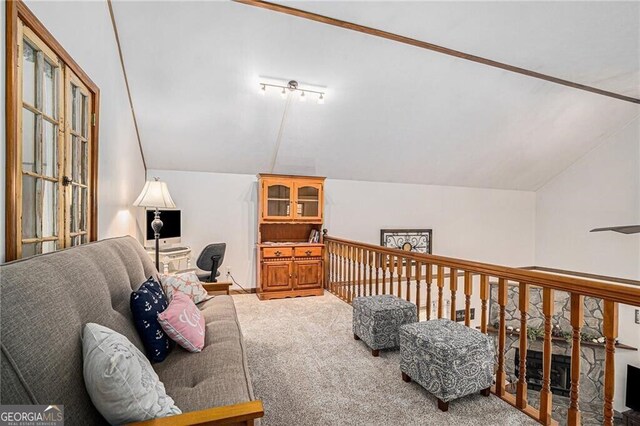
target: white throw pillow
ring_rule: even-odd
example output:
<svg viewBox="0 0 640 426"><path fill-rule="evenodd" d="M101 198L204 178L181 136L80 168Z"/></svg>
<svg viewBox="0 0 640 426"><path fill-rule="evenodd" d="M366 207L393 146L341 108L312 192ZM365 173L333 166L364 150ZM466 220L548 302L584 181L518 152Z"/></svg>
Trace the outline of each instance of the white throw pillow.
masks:
<svg viewBox="0 0 640 426"><path fill-rule="evenodd" d="M208 298L208 294L197 277L196 272L190 271L171 275L160 275L162 287L169 302L171 302L174 292L179 291L190 297L196 305Z"/></svg>
<svg viewBox="0 0 640 426"><path fill-rule="evenodd" d="M106 327L93 323L87 323L84 328L82 342L85 386L96 408L110 424L121 424L178 414L182 411L176 406L172 398L167 395L163 384L153 369L148 359L124 336Z"/></svg>

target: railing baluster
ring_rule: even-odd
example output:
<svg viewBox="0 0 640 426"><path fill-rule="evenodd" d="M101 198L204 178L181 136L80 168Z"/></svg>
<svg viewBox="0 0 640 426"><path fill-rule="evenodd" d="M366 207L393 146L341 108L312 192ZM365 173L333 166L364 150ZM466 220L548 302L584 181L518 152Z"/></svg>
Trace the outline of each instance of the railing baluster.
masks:
<svg viewBox="0 0 640 426"><path fill-rule="evenodd" d="M368 251L368 259L369 279L369 294L373 296L373 272L374 252L372 251Z"/></svg>
<svg viewBox="0 0 640 426"><path fill-rule="evenodd" d="M481 309L481 323L480 325L482 333L487 334L487 326L488 320L487 315L487 302L489 298L489 277L485 275L480 275L480 287Z"/></svg>
<svg viewBox="0 0 640 426"><path fill-rule="evenodd" d="M358 252L360 265L359 266L360 276L360 280L359 287L362 287L361 294L362 296L366 296L365 271L366 273L365 258L365 250L363 249L359 249Z"/></svg>
<svg viewBox="0 0 640 426"><path fill-rule="evenodd" d="M328 276L329 282L326 284L328 284L329 292L333 293L333 285L334 279L333 274L335 271L334 267L335 265L335 260L333 257L333 243L329 242L327 246L327 249L329 253L329 278Z"/></svg>
<svg viewBox="0 0 640 426"><path fill-rule="evenodd" d="M528 404L527 395L526 369L527 339L527 316L529 301L529 288L528 284L520 282L519 285L519 307L521 319L520 324L519 349L519 374L517 386L516 402L516 406L521 409L526 408Z"/></svg>
<svg viewBox="0 0 640 426"><path fill-rule="evenodd" d="M368 283L367 276L369 268L369 252L367 249L363 249L363 274L362 272L363 278L363 291L365 295L371 296L371 292L369 291L368 290Z"/></svg>
<svg viewBox="0 0 640 426"><path fill-rule="evenodd" d="M441 319L444 315L444 302L443 298L444 280L444 266L438 265L437 272L438 299L438 319Z"/></svg>
<svg viewBox="0 0 640 426"><path fill-rule="evenodd" d="M416 262L415 270L416 270L416 302L417 316L419 322L420 320L420 299L421 285L422 265L420 262Z"/></svg>
<svg viewBox="0 0 640 426"><path fill-rule="evenodd" d="M450 315L450 319L454 322L456 319L456 297L458 286L458 282L457 269L453 268L450 268L450 282L451 298Z"/></svg>
<svg viewBox="0 0 640 426"><path fill-rule="evenodd" d="M465 305L465 325L470 328L471 316L471 301L473 276L470 271L465 271L464 276L464 283Z"/></svg>
<svg viewBox="0 0 640 426"><path fill-rule="evenodd" d="M362 276L361 278L362 270L362 251L360 248L356 248L355 263L356 261L356 279L357 293L358 297L363 296L362 282Z"/></svg>
<svg viewBox="0 0 640 426"><path fill-rule="evenodd" d="M374 255L375 263L375 279L376 295L380 295L380 283L379 276L380 266L382 255L380 254L376 254Z"/></svg>
<svg viewBox="0 0 640 426"><path fill-rule="evenodd" d="M507 301L507 293L508 289L506 280L503 278L499 278L498 293L499 314L498 341L498 366L496 374L496 394L501 397L504 397L505 391L506 375L504 361L506 338L506 330L505 309Z"/></svg>
<svg viewBox="0 0 640 426"><path fill-rule="evenodd" d="M394 275L395 263L394 265L395 260L394 256L390 255L388 257L389 281L389 294L393 295L394 293L393 289L394 281Z"/></svg>
<svg viewBox="0 0 640 426"><path fill-rule="evenodd" d="M543 304L544 326L543 361L543 373L542 388L540 392L540 420L542 424L549 425L552 421L552 393L550 388L551 382L552 343L552 318L554 310L554 290L546 287L543 290Z"/></svg>
<svg viewBox="0 0 640 426"><path fill-rule="evenodd" d="M339 266L340 270L340 276L339 285L338 289L340 298L346 301L344 291L345 291L344 287L345 281L345 260L344 255L345 251L345 247L342 243L339 248L340 264Z"/></svg>
<svg viewBox="0 0 640 426"><path fill-rule="evenodd" d="M581 352L580 347L580 335L581 329L584 319L584 298L579 294L575 293L571 293L571 309L570 313L572 330L572 347L571 370L571 381L570 404L568 412L568 420L567 422L569 426L576 426L581 424L581 413L579 407L579 388Z"/></svg>
<svg viewBox="0 0 640 426"><path fill-rule="evenodd" d="M604 425L613 425L613 404L615 385L615 342L618 336L618 304L612 301L604 300L604 317L603 326L605 341L605 372L604 395Z"/></svg>
<svg viewBox="0 0 640 426"><path fill-rule="evenodd" d="M411 259L407 258L406 260L405 258L406 266L406 301L410 301L411 290L410 289L412 273L412 265L413 261Z"/></svg>
<svg viewBox="0 0 640 426"><path fill-rule="evenodd" d="M361 288L360 293L361 296L366 296L365 273L366 268L365 265L365 255L364 257L365 250L359 248L358 250L359 268L358 266L359 274L358 287Z"/></svg>
<svg viewBox="0 0 640 426"><path fill-rule="evenodd" d="M397 279L397 297L401 298L402 296L402 283L403 259L399 256L396 257Z"/></svg>
<svg viewBox="0 0 640 426"><path fill-rule="evenodd" d="M328 291L330 279L329 275L330 273L330 258L329 249L327 245L325 244L324 250L322 251L323 255L323 276L322 280L323 284L323 288Z"/></svg>
<svg viewBox="0 0 640 426"><path fill-rule="evenodd" d="M427 320L431 319L432 300L431 299L431 287L433 276L433 270L431 264L426 264L426 290L427 294L426 299L426 306Z"/></svg>
<svg viewBox="0 0 640 426"><path fill-rule="evenodd" d="M353 255L354 249L352 246L348 246L347 252L348 274L348 291L347 298L349 303L351 303L353 299L355 289L354 285L353 276Z"/></svg>

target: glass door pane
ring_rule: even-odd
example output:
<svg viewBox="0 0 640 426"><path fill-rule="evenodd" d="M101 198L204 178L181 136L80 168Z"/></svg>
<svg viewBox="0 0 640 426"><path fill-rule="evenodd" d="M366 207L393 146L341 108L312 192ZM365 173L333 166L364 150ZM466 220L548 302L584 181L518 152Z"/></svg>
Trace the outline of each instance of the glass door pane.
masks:
<svg viewBox="0 0 640 426"><path fill-rule="evenodd" d="M299 218L317 218L320 214L319 210L320 194L319 188L315 186L299 186L297 189L297 208L296 213Z"/></svg>
<svg viewBox="0 0 640 426"><path fill-rule="evenodd" d="M62 97L60 86L61 75L58 59L51 56L47 47L28 28L23 27L19 51L22 55L19 76L22 87L21 98L22 107L19 111L19 118L21 137L20 163L21 167L20 215L21 237L18 256L25 257L57 249L60 236L59 221L61 205L58 156L60 143L59 126L59 108Z"/></svg>
<svg viewBox="0 0 640 426"><path fill-rule="evenodd" d="M85 243L89 240L90 211L89 188L90 166L89 158L91 145L89 128L90 124L89 110L90 100L90 93L73 73L69 72L67 83L67 115L70 119L67 138L66 155L66 174L69 178L69 184L66 191L68 200L66 206L66 216L68 231L67 244L73 246Z"/></svg>
<svg viewBox="0 0 640 426"><path fill-rule="evenodd" d="M282 184L272 184L267 186L267 195L266 199L267 203L267 217L287 217L291 216L291 189L289 186Z"/></svg>

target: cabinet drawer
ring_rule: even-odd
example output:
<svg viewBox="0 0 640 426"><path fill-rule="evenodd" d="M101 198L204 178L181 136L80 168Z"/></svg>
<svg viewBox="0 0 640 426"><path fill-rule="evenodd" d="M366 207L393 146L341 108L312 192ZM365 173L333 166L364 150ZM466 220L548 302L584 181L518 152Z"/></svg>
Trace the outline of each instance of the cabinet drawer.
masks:
<svg viewBox="0 0 640 426"><path fill-rule="evenodd" d="M274 258L287 257L291 257L293 253L293 249L290 247L275 247L271 248L262 248L263 258Z"/></svg>
<svg viewBox="0 0 640 426"><path fill-rule="evenodd" d="M313 257L318 257L322 256L322 247L296 247L294 250L294 254L296 258Z"/></svg>

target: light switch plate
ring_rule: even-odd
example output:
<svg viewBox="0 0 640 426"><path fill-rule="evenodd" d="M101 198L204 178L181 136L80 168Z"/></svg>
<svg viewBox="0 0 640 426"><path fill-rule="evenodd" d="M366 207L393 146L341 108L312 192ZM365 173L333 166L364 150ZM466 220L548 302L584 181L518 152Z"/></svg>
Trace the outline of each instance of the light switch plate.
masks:
<svg viewBox="0 0 640 426"><path fill-rule="evenodd" d="M640 309L636 309L635 312L635 322L636 324L640 324Z"/></svg>

